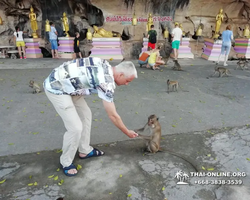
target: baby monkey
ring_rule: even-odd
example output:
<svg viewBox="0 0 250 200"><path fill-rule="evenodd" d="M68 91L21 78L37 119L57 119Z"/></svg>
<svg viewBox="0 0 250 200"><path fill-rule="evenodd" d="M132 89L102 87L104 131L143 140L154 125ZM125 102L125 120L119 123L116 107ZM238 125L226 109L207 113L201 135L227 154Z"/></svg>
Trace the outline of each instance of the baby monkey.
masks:
<svg viewBox="0 0 250 200"><path fill-rule="evenodd" d="M230 76L228 75L232 73L228 70L228 69L223 67L219 67L215 66L215 71L213 75L211 76L217 75L215 74L219 73L219 77L222 77L224 75Z"/></svg>
<svg viewBox="0 0 250 200"><path fill-rule="evenodd" d="M178 89L179 85L178 81L170 81L168 78L167 83L167 90L168 94L171 88L171 91L175 91L178 92Z"/></svg>
<svg viewBox="0 0 250 200"><path fill-rule="evenodd" d="M161 132L161 127L157 117L153 114L148 117L148 121L144 127L140 129L135 130L136 133L141 132L142 132L146 131L144 130L149 128L150 130L151 135L150 136L146 136L144 135L138 134L138 136L146 140L147 140L147 145L146 143L147 148L146 148L148 152L153 153L155 153L163 150L160 148Z"/></svg>
<svg viewBox="0 0 250 200"><path fill-rule="evenodd" d="M237 62L237 66L236 66L235 70L238 69L239 66L242 70L244 70L246 66L247 69L248 62L245 56L238 59L240 60Z"/></svg>
<svg viewBox="0 0 250 200"><path fill-rule="evenodd" d="M178 71L183 71L183 70L178 62L178 60L174 60L174 67L173 65L172 69Z"/></svg>
<svg viewBox="0 0 250 200"><path fill-rule="evenodd" d="M37 83L32 80L30 80L29 85L29 87L33 88L33 94L38 93L42 92L41 91L40 86L37 84L39 83Z"/></svg>

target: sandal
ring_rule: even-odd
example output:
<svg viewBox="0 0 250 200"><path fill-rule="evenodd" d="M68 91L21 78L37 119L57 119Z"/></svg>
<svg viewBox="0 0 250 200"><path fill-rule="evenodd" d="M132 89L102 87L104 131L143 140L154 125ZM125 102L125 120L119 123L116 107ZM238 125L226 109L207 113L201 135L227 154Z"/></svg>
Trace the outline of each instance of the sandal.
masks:
<svg viewBox="0 0 250 200"><path fill-rule="evenodd" d="M91 151L91 152L84 157L79 156L80 159L87 159L88 158L101 156L105 154L104 152L99 150L95 148Z"/></svg>
<svg viewBox="0 0 250 200"><path fill-rule="evenodd" d="M67 167L63 167L61 164L61 166L65 175L68 176L73 176L77 175L77 173L75 174L70 174L67 172L71 169L76 169L75 165L72 163L71 165Z"/></svg>

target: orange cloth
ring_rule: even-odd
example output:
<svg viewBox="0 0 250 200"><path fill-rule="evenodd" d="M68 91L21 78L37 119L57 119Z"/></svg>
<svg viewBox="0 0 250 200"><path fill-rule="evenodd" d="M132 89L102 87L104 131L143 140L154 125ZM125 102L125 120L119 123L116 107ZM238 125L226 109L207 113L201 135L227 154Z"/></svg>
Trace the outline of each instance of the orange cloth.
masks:
<svg viewBox="0 0 250 200"><path fill-rule="evenodd" d="M143 61L147 61L146 60L149 56L147 53L143 52L141 56L140 55L139 60Z"/></svg>

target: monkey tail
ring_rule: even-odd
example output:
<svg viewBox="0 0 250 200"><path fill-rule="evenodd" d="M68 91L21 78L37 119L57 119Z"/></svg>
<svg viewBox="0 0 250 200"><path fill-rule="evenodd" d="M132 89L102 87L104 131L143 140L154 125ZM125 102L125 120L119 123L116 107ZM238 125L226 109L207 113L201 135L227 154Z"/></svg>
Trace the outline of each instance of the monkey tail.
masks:
<svg viewBox="0 0 250 200"><path fill-rule="evenodd" d="M180 87L181 91L186 92L190 92L186 90L185 89L184 91L180 85L179 83L179 89Z"/></svg>
<svg viewBox="0 0 250 200"><path fill-rule="evenodd" d="M196 171L197 172L199 172L198 167L194 164L192 163L194 162L192 162L187 158L185 156L178 153L172 151L168 149L164 149L166 148L160 150L164 150L175 156L180 158L190 164Z"/></svg>

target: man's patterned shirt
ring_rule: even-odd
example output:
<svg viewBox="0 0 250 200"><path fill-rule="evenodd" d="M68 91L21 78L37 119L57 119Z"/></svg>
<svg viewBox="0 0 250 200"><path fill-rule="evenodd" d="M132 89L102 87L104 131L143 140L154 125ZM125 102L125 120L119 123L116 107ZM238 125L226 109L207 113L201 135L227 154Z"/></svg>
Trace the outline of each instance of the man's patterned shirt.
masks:
<svg viewBox="0 0 250 200"><path fill-rule="evenodd" d="M54 94L59 95L73 95L71 96L80 95L88 95L92 93L97 93L100 98L109 102L113 102L113 97L114 93L115 85L112 68L110 64L105 60L99 58L93 57L87 57L66 62L61 65L53 70L50 75L46 78L43 85L46 90Z"/></svg>

